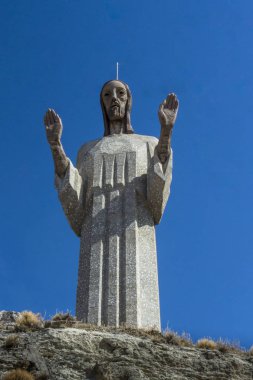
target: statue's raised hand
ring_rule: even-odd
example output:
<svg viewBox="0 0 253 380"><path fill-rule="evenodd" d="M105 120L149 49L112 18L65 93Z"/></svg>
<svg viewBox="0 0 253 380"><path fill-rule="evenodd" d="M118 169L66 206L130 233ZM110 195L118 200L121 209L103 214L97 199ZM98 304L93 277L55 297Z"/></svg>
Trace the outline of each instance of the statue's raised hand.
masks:
<svg viewBox="0 0 253 380"><path fill-rule="evenodd" d="M60 143L60 141L62 134L63 127L61 119L57 113L52 109L48 109L44 117L44 121L48 143L52 146Z"/></svg>
<svg viewBox="0 0 253 380"><path fill-rule="evenodd" d="M166 128L166 127L170 130L173 126L176 120L179 104L178 100L175 94L171 92L167 97L160 106L158 112L159 119L161 124L162 128Z"/></svg>
<svg viewBox="0 0 253 380"><path fill-rule="evenodd" d="M178 100L175 94L174 93L167 95L167 97L160 106L158 112L159 119L161 124L161 132L157 148L157 152L160 160L162 164L166 163L169 156L170 156L171 150L170 146L171 142L172 129L176 120L179 104Z"/></svg>
<svg viewBox="0 0 253 380"><path fill-rule="evenodd" d="M69 161L65 153L61 143L61 139L63 127L61 119L57 113L53 109L48 109L44 117L44 122L46 131L47 139L51 149L53 156L56 174L61 178L63 178L66 172L67 168L69 164Z"/></svg>

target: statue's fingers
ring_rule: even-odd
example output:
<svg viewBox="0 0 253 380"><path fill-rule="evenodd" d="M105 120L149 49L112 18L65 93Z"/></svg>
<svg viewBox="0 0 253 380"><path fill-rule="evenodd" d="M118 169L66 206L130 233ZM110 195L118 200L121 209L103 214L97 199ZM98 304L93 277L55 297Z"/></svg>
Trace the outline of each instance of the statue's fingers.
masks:
<svg viewBox="0 0 253 380"><path fill-rule="evenodd" d="M176 97L175 104L175 108L173 109L177 110L179 106L179 102L177 98Z"/></svg>
<svg viewBox="0 0 253 380"><path fill-rule="evenodd" d="M170 101L173 96L174 98L174 93L169 93L167 96L166 100L168 103L169 99Z"/></svg>
<svg viewBox="0 0 253 380"><path fill-rule="evenodd" d="M175 94L174 94L172 106L173 111L174 110L176 110L177 106L177 98Z"/></svg>
<svg viewBox="0 0 253 380"><path fill-rule="evenodd" d="M162 115L160 116L165 117L164 108L166 101L165 99L164 102L160 104L158 112L159 116Z"/></svg>
<svg viewBox="0 0 253 380"><path fill-rule="evenodd" d="M178 108L179 102L176 95L175 95L173 103L173 109L176 110Z"/></svg>
<svg viewBox="0 0 253 380"><path fill-rule="evenodd" d="M50 125L50 121L48 111L47 111L44 118L44 123L47 127L48 126Z"/></svg>
<svg viewBox="0 0 253 380"><path fill-rule="evenodd" d="M167 102L165 103L167 103L167 107L170 109L171 109L173 104L174 94L172 93L173 94L169 94L167 98Z"/></svg>
<svg viewBox="0 0 253 380"><path fill-rule="evenodd" d="M51 108L49 114L50 124L54 124L54 120L53 111Z"/></svg>
<svg viewBox="0 0 253 380"><path fill-rule="evenodd" d="M48 116L50 124L54 124L54 121L53 114L51 109L49 109Z"/></svg>
<svg viewBox="0 0 253 380"><path fill-rule="evenodd" d="M55 114L55 119L57 123L61 123L61 119L59 115L57 114Z"/></svg>
<svg viewBox="0 0 253 380"><path fill-rule="evenodd" d="M169 94L166 99L166 105L168 106L169 103L171 98L171 94Z"/></svg>
<svg viewBox="0 0 253 380"><path fill-rule="evenodd" d="M56 118L56 112L52 109L51 111L51 115L54 122L55 124Z"/></svg>
<svg viewBox="0 0 253 380"><path fill-rule="evenodd" d="M61 124L61 119L59 115L54 111L54 118L55 122Z"/></svg>
<svg viewBox="0 0 253 380"><path fill-rule="evenodd" d="M59 122L59 115L53 110L52 109L52 113L54 120L54 122L57 123Z"/></svg>
<svg viewBox="0 0 253 380"><path fill-rule="evenodd" d="M48 125L50 121L49 113L49 109L48 109L45 115L45 116L47 123Z"/></svg>
<svg viewBox="0 0 253 380"><path fill-rule="evenodd" d="M159 107L159 111L161 111L162 112L164 107L164 103L165 102L161 103Z"/></svg>
<svg viewBox="0 0 253 380"><path fill-rule="evenodd" d="M177 96L173 97L172 105L172 109L175 110L176 108L176 101L177 101L176 97Z"/></svg>

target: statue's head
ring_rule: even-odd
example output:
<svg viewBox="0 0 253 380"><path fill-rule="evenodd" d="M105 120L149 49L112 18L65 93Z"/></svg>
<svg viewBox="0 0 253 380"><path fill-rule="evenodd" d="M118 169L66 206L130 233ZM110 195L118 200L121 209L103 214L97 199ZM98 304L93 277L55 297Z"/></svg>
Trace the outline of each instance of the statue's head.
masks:
<svg viewBox="0 0 253 380"><path fill-rule="evenodd" d="M124 133L128 134L133 132L130 119L130 115L132 104L132 98L130 90L127 84L121 81L117 80L111 80L106 82L102 88L100 95L100 100L103 114L104 124L104 136L110 135L110 121L123 120L124 124Z"/></svg>

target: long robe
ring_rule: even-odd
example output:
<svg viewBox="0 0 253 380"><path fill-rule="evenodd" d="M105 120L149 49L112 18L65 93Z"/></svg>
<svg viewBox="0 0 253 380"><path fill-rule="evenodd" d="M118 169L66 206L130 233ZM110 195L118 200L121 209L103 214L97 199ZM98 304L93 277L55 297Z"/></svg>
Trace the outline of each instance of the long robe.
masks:
<svg viewBox="0 0 253 380"><path fill-rule="evenodd" d="M78 279L76 311L77 319L92 324L117 326L124 325L142 328L153 328L160 329L160 315L155 228L155 224L159 223L165 208L169 195L172 176L172 153L166 163L162 166L156 153L157 139L153 137L134 134L109 135L83 145L79 151L76 169L70 161L68 169L63 179L56 176L55 182L65 214L73 230L81 239Z"/></svg>

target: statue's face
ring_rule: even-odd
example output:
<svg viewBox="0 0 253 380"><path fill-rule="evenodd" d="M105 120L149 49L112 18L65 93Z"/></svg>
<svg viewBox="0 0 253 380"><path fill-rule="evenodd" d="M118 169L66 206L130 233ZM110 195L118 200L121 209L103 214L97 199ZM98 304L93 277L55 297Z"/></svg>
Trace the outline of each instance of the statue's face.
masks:
<svg viewBox="0 0 253 380"><path fill-rule="evenodd" d="M124 118L125 114L127 101L128 97L127 96L127 92L125 86L120 82L116 80L114 80L110 82L104 87L102 94L102 98L106 111L109 120L120 120Z"/></svg>

